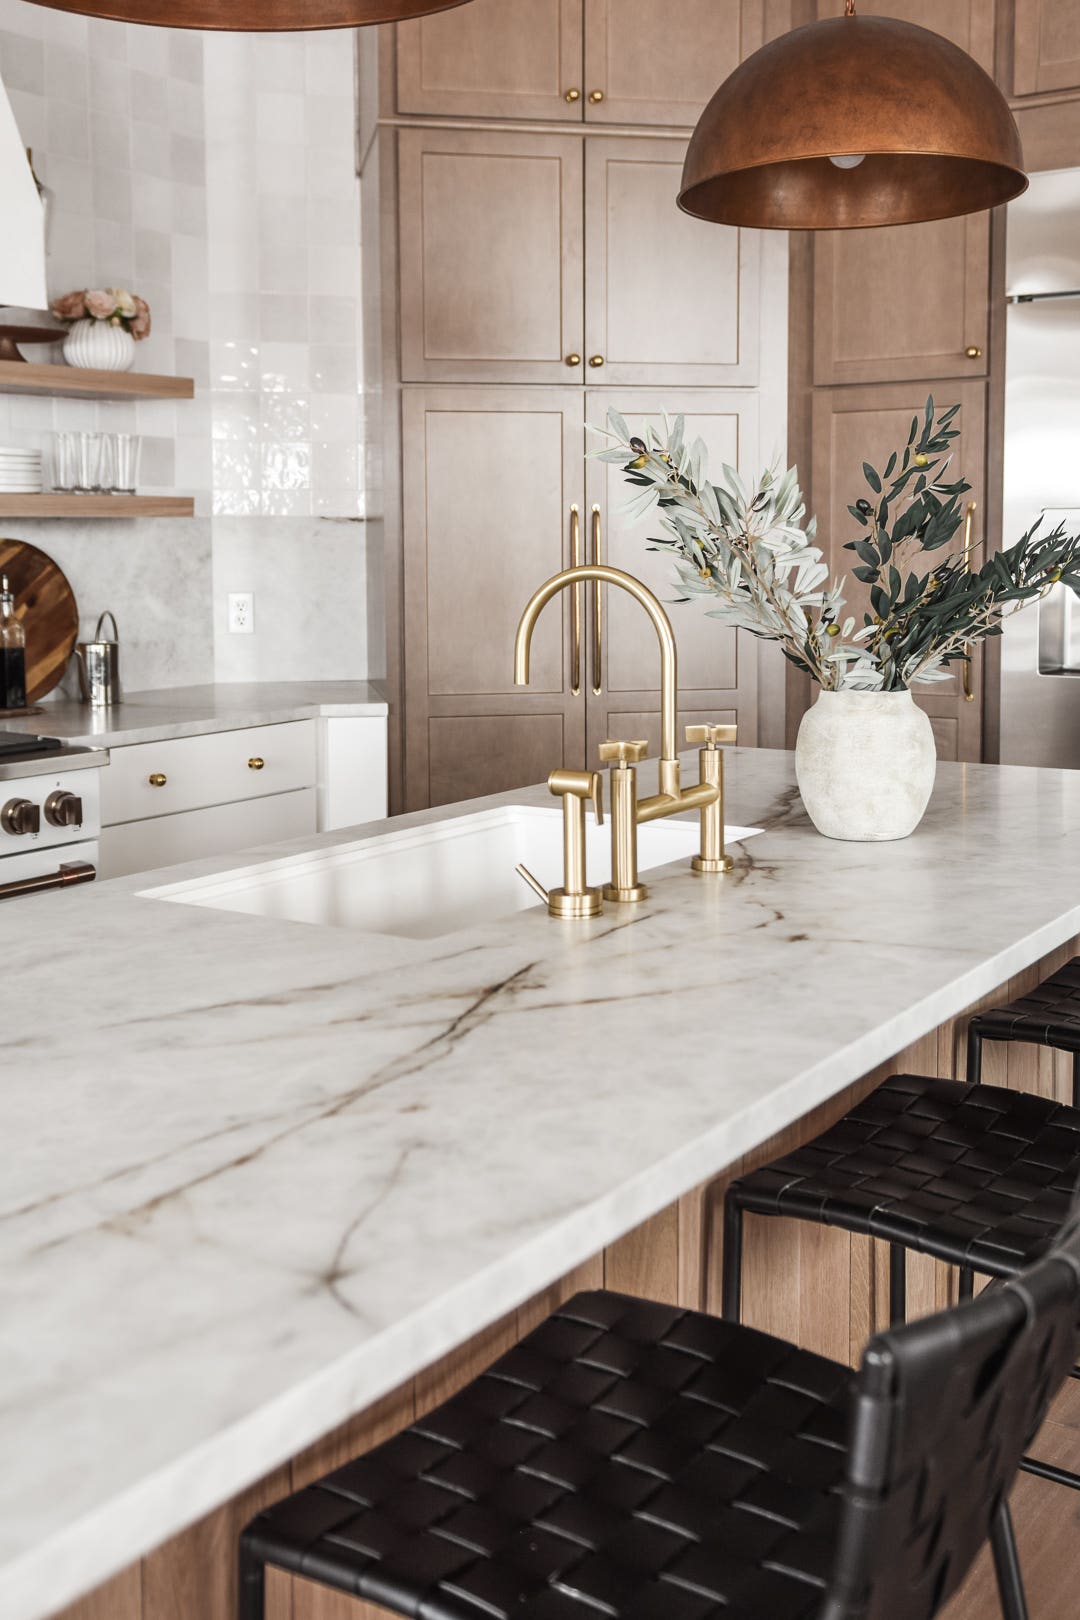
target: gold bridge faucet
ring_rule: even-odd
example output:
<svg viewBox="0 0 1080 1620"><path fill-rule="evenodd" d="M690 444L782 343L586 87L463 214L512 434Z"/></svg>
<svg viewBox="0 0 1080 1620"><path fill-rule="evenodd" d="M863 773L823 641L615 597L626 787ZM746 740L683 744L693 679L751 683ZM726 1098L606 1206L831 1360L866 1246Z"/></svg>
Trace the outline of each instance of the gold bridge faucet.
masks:
<svg viewBox="0 0 1080 1620"><path fill-rule="evenodd" d="M547 603L561 591L590 581L623 589L645 609L657 634L661 659L661 743L658 793L639 800L636 791L636 766L645 756L647 744L610 739L600 745L600 758L611 765L612 874L602 896L613 901L630 902L645 899L647 892L637 873L637 825L693 808L701 811L701 847L691 866L699 873L720 873L730 870L733 861L724 852L723 805L723 759L718 744L736 741L735 726L688 726L687 741L703 743L700 755L701 779L693 786L682 788L675 741L677 726L677 649L670 620L656 596L634 576L602 563L568 568L551 577L533 594L523 612L515 639L515 685L529 684L531 642L537 620ZM576 881L577 840L563 838L567 892ZM575 792L583 816L585 796L595 796L582 780ZM568 913L548 904L553 915L583 915L580 910ZM567 773L555 772L549 782L554 793L561 792L554 779ZM547 895L529 874L522 874L540 894Z"/></svg>

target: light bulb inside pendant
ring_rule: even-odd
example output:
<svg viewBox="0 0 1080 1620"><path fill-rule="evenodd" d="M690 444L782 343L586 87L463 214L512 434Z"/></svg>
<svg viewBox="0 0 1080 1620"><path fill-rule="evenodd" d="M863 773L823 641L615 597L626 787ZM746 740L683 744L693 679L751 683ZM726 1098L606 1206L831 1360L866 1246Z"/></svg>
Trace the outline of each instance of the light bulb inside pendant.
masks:
<svg viewBox="0 0 1080 1620"><path fill-rule="evenodd" d="M840 170L852 170L864 162L866 154L846 154L842 155L830 155L829 162Z"/></svg>

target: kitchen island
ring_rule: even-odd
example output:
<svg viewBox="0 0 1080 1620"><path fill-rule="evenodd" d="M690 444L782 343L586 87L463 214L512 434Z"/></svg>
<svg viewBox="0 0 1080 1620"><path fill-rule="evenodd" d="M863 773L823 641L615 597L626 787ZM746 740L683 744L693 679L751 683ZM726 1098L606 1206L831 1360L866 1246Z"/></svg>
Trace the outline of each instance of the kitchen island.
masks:
<svg viewBox="0 0 1080 1620"><path fill-rule="evenodd" d="M74 1615L129 1620L228 1614L230 1551L237 1528L257 1508L399 1426L477 1369L577 1285L606 1285L711 1306L716 1300L715 1179L819 1128L892 1067L959 1074L964 1011L1053 971L1080 932L1074 849L1080 829L1080 773L943 765L927 818L914 838L892 845L833 844L815 835L799 806L790 754L733 749L729 754L727 821L762 827L725 879L698 878L683 864L650 876L650 899L585 923L556 924L541 907L431 940L300 925L142 897L179 873L116 882L5 909L3 1174L0 1178L0 1449L0 1611L6 1620L40 1620L114 1575L106 1596L75 1605ZM881 1312L880 1261L869 1241L777 1223L747 1237L746 1304L749 1319L848 1360ZM1064 1083L1048 1053L988 1047L985 1078L1048 1088ZM918 1267L911 1303L924 1309L948 1298L949 1278ZM482 804L552 802L541 789ZM476 810L475 804L406 818L399 826ZM281 1614L332 1612L287 1598ZM235 867L234 857L198 864L203 873ZM304 846L333 847L349 836L335 832Z"/></svg>

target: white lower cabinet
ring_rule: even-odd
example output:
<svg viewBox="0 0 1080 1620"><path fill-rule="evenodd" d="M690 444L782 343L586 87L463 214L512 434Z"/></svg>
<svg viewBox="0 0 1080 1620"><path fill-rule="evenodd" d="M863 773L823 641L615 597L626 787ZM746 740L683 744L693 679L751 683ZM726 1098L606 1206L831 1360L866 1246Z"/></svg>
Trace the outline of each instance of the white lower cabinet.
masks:
<svg viewBox="0 0 1080 1620"><path fill-rule="evenodd" d="M387 814L386 720L384 716L341 716L279 723L110 748L110 764L102 774L102 822L99 873L102 878L123 876L266 843L380 819Z"/></svg>
<svg viewBox="0 0 1080 1620"><path fill-rule="evenodd" d="M313 788L104 827L100 841L99 877L108 878L146 871L316 832L316 792Z"/></svg>

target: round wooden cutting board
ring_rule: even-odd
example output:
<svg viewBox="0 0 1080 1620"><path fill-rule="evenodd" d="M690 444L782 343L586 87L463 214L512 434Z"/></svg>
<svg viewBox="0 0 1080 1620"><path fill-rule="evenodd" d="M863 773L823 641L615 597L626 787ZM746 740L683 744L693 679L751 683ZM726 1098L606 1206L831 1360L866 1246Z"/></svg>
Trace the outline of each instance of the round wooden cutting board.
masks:
<svg viewBox="0 0 1080 1620"><path fill-rule="evenodd" d="M57 564L38 548L24 541L0 538L0 574L6 574L14 599L16 616L23 624L26 634L26 687L28 704L34 704L57 686L63 676L77 639L79 622L77 603L69 582Z"/></svg>

